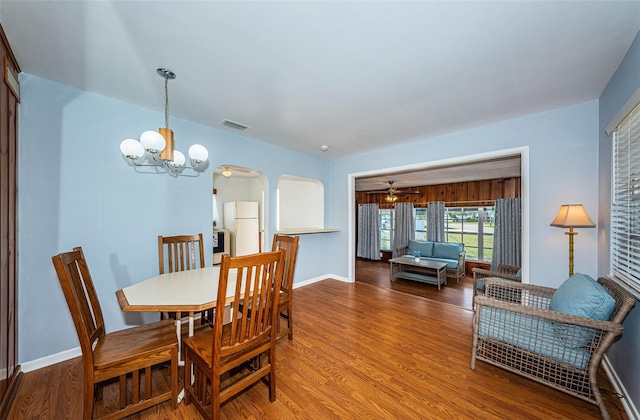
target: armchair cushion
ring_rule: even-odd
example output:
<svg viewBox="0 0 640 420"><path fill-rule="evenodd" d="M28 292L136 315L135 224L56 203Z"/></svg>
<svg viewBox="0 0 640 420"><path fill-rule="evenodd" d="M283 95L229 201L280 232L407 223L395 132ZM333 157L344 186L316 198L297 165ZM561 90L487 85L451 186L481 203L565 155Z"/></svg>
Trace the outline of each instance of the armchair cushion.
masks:
<svg viewBox="0 0 640 420"><path fill-rule="evenodd" d="M580 369L585 369L589 361L590 353L582 347L568 347L566 342L556 335L554 322L541 318L525 314L517 313L502 309L484 306L481 310L479 325L479 334L484 337L510 344L528 352L534 353Z"/></svg>

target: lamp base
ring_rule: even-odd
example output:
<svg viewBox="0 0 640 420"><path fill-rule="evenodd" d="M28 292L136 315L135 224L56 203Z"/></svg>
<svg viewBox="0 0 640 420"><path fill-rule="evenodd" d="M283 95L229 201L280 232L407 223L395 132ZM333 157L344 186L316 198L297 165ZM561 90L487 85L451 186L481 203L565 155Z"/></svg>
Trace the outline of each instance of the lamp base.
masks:
<svg viewBox="0 0 640 420"><path fill-rule="evenodd" d="M573 276L574 272L574 236L578 234L578 232L574 232L573 227L569 227L570 231L564 234L569 235L569 277Z"/></svg>

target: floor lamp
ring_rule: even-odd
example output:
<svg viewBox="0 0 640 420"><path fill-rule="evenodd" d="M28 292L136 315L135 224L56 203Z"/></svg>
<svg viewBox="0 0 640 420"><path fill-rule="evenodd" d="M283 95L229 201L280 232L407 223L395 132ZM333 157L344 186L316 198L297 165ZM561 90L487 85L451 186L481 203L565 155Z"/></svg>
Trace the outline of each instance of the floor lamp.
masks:
<svg viewBox="0 0 640 420"><path fill-rule="evenodd" d="M594 222L590 218L586 212L582 204L570 204L566 205L562 205L556 217L550 225L552 226L564 228L569 228L569 231L564 233L569 235L569 276L574 275L574 235L578 235L578 232L574 232L573 228L592 228L596 226Z"/></svg>

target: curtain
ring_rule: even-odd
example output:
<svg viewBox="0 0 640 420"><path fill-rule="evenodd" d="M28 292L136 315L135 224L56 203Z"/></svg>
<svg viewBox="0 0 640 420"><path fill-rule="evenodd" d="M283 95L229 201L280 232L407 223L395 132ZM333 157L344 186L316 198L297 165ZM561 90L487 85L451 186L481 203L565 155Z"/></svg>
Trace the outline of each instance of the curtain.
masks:
<svg viewBox="0 0 640 420"><path fill-rule="evenodd" d="M358 207L358 232L357 257L375 260L381 260L380 256L379 219L378 204L360 204Z"/></svg>
<svg viewBox="0 0 640 420"><path fill-rule="evenodd" d="M444 224L445 212L445 202L429 202L427 206L427 241L444 242L445 230Z"/></svg>
<svg viewBox="0 0 640 420"><path fill-rule="evenodd" d="M508 264L517 266L521 266L521 198L509 198L507 199L498 199L495 203L495 221L492 263L491 269L496 271L499 264Z"/></svg>
<svg viewBox="0 0 640 420"><path fill-rule="evenodd" d="M395 226L393 242L394 244L392 252L393 258L397 257L397 249L408 246L408 242L410 239L414 239L415 235L413 215L414 215L414 210L413 203L396 203L394 207L395 219Z"/></svg>

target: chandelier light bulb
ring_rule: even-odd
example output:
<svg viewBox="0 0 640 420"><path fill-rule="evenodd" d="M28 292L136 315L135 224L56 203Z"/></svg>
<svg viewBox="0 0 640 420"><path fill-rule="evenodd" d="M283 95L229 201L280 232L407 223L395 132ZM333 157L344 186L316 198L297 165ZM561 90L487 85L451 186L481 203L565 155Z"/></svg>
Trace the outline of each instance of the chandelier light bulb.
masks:
<svg viewBox="0 0 640 420"><path fill-rule="evenodd" d="M152 153L158 153L165 149L166 144L166 140L159 132L150 130L142 133L140 137L140 142L144 148L146 150Z"/></svg>
<svg viewBox="0 0 640 420"><path fill-rule="evenodd" d="M183 153L177 150L174 150L174 154L173 161L169 164L173 167L179 167L184 166L184 165L186 161L185 157Z"/></svg>
<svg viewBox="0 0 640 420"><path fill-rule="evenodd" d="M190 158L197 164L207 161L208 157L208 153L207 149L203 146L199 144L194 144L189 148L188 153Z"/></svg>
<svg viewBox="0 0 640 420"><path fill-rule="evenodd" d="M140 142L134 139L126 139L121 142L120 146L120 150L122 154L126 157L130 159L137 159L141 157L145 153L144 148Z"/></svg>

